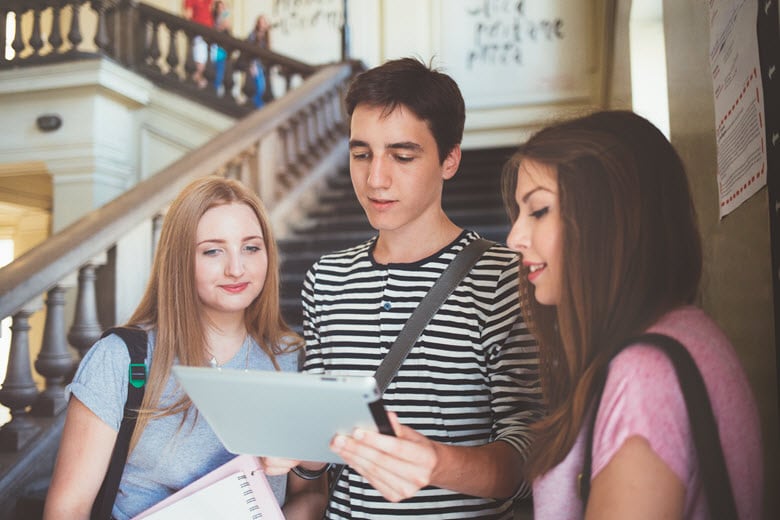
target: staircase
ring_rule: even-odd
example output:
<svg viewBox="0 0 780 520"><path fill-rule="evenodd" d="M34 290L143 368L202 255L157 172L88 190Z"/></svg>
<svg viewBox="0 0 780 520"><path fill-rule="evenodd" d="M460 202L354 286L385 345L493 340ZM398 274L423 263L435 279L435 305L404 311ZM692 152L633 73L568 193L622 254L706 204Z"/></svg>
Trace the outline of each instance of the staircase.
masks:
<svg viewBox="0 0 780 520"><path fill-rule="evenodd" d="M281 258L281 302L283 314L288 324L297 332L302 333L301 288L306 271L321 255L349 247L366 240L375 234L353 192L349 174L346 169L329 179L306 214L302 223L292 227L290 236L278 241ZM485 238L504 243L509 227L502 200L500 179L502 166L513 152L513 148L496 148L464 151L458 173L444 184L443 207L452 220L460 227L476 231Z"/></svg>

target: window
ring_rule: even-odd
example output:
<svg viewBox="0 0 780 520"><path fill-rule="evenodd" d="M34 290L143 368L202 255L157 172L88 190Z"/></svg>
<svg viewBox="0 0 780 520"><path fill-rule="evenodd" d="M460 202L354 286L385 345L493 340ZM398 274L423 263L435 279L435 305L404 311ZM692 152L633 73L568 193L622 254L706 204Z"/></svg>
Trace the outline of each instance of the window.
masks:
<svg viewBox="0 0 780 520"><path fill-rule="evenodd" d="M633 0L631 8L629 33L630 45L631 82L633 110L649 120L659 128L668 139L669 135L669 114L664 32L662 0Z"/></svg>

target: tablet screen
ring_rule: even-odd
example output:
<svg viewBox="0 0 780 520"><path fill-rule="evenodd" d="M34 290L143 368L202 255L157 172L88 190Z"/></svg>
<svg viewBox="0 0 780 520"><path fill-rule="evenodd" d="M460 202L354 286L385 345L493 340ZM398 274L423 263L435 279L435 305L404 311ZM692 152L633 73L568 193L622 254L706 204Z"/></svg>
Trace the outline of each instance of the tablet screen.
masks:
<svg viewBox="0 0 780 520"><path fill-rule="evenodd" d="M299 373L200 367L174 366L173 373L200 413L229 451L238 454L281 457L300 460L343 463L340 457L330 450L329 442L336 433L349 434L356 427L393 434L374 378L369 376L340 376Z"/></svg>

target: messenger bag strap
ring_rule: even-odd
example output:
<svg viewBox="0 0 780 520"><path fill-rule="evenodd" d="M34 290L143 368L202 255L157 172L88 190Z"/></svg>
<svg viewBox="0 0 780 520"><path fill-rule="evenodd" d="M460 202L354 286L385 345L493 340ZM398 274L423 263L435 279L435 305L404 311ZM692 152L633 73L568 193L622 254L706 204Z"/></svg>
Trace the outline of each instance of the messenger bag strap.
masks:
<svg viewBox="0 0 780 520"><path fill-rule="evenodd" d="M488 240L480 238L470 243L459 252L434 284L407 321L376 371L375 376L380 393L384 393L397 372L424 329L441 306L470 271L477 261L494 243Z"/></svg>
<svg viewBox="0 0 780 520"><path fill-rule="evenodd" d="M377 369L374 376L381 395L385 391L424 329L441 306L470 271L478 260L495 242L480 238L470 243L459 252L422 300L405 324ZM329 471L330 480L329 503L345 465L333 465Z"/></svg>

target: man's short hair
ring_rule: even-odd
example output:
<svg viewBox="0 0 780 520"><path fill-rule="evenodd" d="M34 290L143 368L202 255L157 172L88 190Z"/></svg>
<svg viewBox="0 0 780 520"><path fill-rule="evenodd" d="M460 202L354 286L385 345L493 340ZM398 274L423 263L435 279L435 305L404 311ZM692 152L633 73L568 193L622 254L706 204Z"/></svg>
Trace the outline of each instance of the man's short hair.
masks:
<svg viewBox="0 0 780 520"><path fill-rule="evenodd" d="M462 140L465 118L465 105L460 89L451 77L413 58L403 58L388 61L381 65L359 74L351 83L345 99L347 113L351 117L358 104L365 104L375 107L383 107L385 115L389 114L399 106L403 106L427 123L437 144L440 163L442 163L449 153Z"/></svg>

